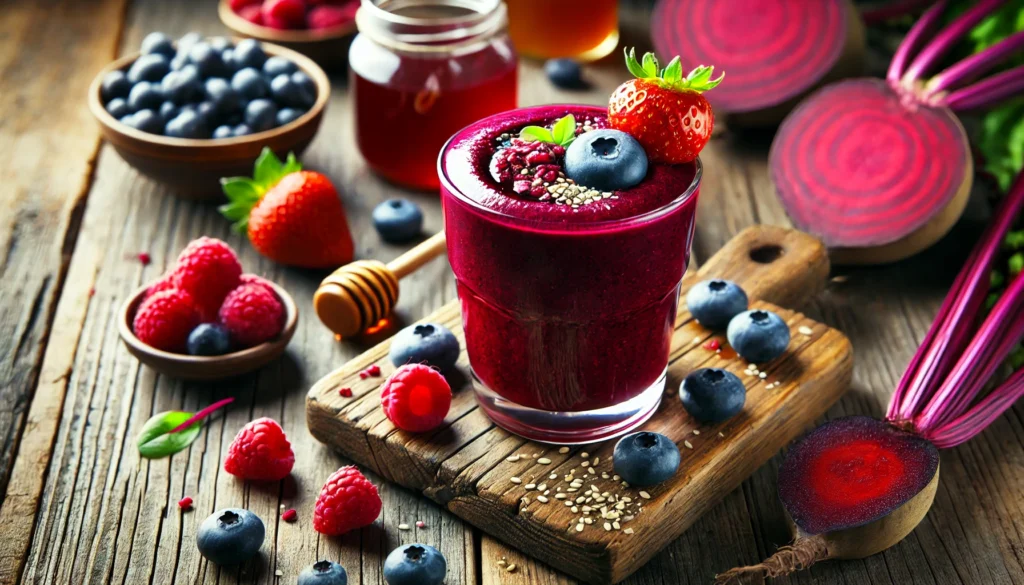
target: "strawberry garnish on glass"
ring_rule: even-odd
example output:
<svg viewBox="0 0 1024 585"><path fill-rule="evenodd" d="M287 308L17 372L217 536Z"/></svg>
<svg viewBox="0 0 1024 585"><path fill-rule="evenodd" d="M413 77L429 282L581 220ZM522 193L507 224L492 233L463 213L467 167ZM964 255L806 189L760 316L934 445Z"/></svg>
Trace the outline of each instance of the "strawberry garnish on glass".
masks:
<svg viewBox="0 0 1024 585"><path fill-rule="evenodd" d="M673 164L687 163L695 160L710 138L714 123L713 110L701 92L713 89L723 80L724 74L712 80L713 66L699 66L684 77L679 57L675 57L662 69L654 53L646 53L641 62L637 61L634 48L625 51L627 69L637 78L620 85L610 97L608 119L611 127L630 134L640 142L651 161Z"/></svg>

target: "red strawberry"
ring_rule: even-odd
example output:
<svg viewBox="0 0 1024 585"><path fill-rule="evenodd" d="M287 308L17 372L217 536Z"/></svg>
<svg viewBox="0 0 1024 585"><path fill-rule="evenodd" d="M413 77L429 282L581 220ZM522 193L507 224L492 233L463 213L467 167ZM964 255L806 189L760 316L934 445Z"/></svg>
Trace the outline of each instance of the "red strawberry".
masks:
<svg viewBox="0 0 1024 585"><path fill-rule="evenodd" d="M316 172L303 171L292 153L284 164L266 147L255 164L254 179L242 178L222 179L222 186L230 202L220 208L223 215L236 222L236 228L247 231L250 241L259 253L270 259L284 264L308 268L333 268L350 262L353 258L354 248L344 209L336 189L326 177Z"/></svg>
<svg viewBox="0 0 1024 585"><path fill-rule="evenodd" d="M269 27L279 29L285 29L302 28L305 23L305 3L301 0L265 0L262 6L262 16L264 24Z"/></svg>
<svg viewBox="0 0 1024 585"><path fill-rule="evenodd" d="M713 110L701 93L716 87L722 80L724 74L712 81L713 67L699 66L683 78L679 57L674 58L664 69L660 69L657 59L652 52L645 55L642 64L636 61L634 49L626 52L627 69L638 78L620 85L611 96L609 104L609 122L612 128L628 133L638 140L644 148L650 161L676 164L694 161L710 139L714 122Z"/></svg>

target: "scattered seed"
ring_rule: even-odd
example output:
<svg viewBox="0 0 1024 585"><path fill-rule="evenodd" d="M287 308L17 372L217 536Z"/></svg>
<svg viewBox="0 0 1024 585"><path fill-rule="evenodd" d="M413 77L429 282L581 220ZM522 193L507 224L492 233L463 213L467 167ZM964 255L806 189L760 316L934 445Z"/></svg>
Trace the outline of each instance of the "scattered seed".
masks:
<svg viewBox="0 0 1024 585"><path fill-rule="evenodd" d="M697 429L695 429L692 431L693 435L698 436L700 435L700 431Z"/></svg>
<svg viewBox="0 0 1024 585"><path fill-rule="evenodd" d="M561 454L565 454L569 452L569 447L561 447L558 452Z"/></svg>
<svg viewBox="0 0 1024 585"><path fill-rule="evenodd" d="M549 479L552 480L556 480L558 477L559 476L555 473L553 473L549 475Z"/></svg>
<svg viewBox="0 0 1024 585"><path fill-rule="evenodd" d="M809 327L806 326L802 326L798 328L798 332L806 336L810 336L813 334L813 330Z"/></svg>
<svg viewBox="0 0 1024 585"><path fill-rule="evenodd" d="M550 500L546 497L542 495L537 497L538 498L536 499L542 503L548 503L549 501Z"/></svg>
<svg viewBox="0 0 1024 585"><path fill-rule="evenodd" d="M687 448L692 450L693 449L693 445L687 440L684 440L684 446Z"/></svg>
<svg viewBox="0 0 1024 585"><path fill-rule="evenodd" d="M692 345L696 345L700 343L702 338L699 336L695 336L691 342Z"/></svg>
<svg viewBox="0 0 1024 585"><path fill-rule="evenodd" d="M543 465L547 465L551 463L551 460L545 457L542 457L538 459L537 460L538 463Z"/></svg>
<svg viewBox="0 0 1024 585"><path fill-rule="evenodd" d="M514 462L519 461L520 457L520 455L516 454L517 455L512 455L506 458L506 461L510 462Z"/></svg>
<svg viewBox="0 0 1024 585"><path fill-rule="evenodd" d="M724 433L720 432L718 432L718 436L721 438L723 438L725 437Z"/></svg>
<svg viewBox="0 0 1024 585"><path fill-rule="evenodd" d="M536 488L537 487L536 484L532 483L531 483L524 485L524 489L528 490L532 490Z"/></svg>
<svg viewBox="0 0 1024 585"><path fill-rule="evenodd" d="M516 568L516 564L513 563L508 565L505 569L507 572L511 573L515 572Z"/></svg>
<svg viewBox="0 0 1024 585"><path fill-rule="evenodd" d="M426 528L426 526L425 522L421 521L418 521L415 523L416 527L421 529Z"/></svg>
<svg viewBox="0 0 1024 585"><path fill-rule="evenodd" d="M398 529L404 531L410 530L410 526L408 524L402 523L398 525Z"/></svg>
<svg viewBox="0 0 1024 585"><path fill-rule="evenodd" d="M275 575L278 577L282 577L283 575L283 571L279 569L277 570L275 570Z"/></svg>
<svg viewBox="0 0 1024 585"><path fill-rule="evenodd" d="M649 493L645 491L640 491L639 494L642 498L647 499L649 500L651 497Z"/></svg>
<svg viewBox="0 0 1024 585"><path fill-rule="evenodd" d="M517 477L511 477L510 480L513 484L521 484L522 482L521 478Z"/></svg>
<svg viewBox="0 0 1024 585"><path fill-rule="evenodd" d="M761 372L757 375L762 379L766 379L767 378L767 374L765 372Z"/></svg>
<svg viewBox="0 0 1024 585"><path fill-rule="evenodd" d="M634 529L632 528L626 528L623 532L627 534L634 534Z"/></svg>
<svg viewBox="0 0 1024 585"><path fill-rule="evenodd" d="M593 464L594 466L598 465L600 461L600 457L595 457L593 460Z"/></svg>
<svg viewBox="0 0 1024 585"><path fill-rule="evenodd" d="M588 457L590 456L588 452L582 452L580 456L584 459L590 458Z"/></svg>

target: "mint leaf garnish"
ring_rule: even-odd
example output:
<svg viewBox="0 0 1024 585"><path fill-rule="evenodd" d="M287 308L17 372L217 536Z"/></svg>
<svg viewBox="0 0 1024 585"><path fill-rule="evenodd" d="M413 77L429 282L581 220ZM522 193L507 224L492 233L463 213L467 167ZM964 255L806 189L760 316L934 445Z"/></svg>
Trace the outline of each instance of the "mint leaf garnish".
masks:
<svg viewBox="0 0 1024 585"><path fill-rule="evenodd" d="M520 138L527 141L536 141L559 145L567 148L575 139L576 122L573 115L571 114L557 120L551 129L539 126L527 126L520 131Z"/></svg>
<svg viewBox="0 0 1024 585"><path fill-rule="evenodd" d="M659 69L658 58L652 53L647 53L643 56L642 61L637 61L634 48L626 48L625 53L626 65L631 74L640 79L652 82L664 88L676 91L683 91L687 90L699 92L707 91L719 85L724 78L724 73L717 78L713 80L714 67L701 65L695 68L684 77L682 73L682 67L678 56L672 59L664 69Z"/></svg>
<svg viewBox="0 0 1024 585"><path fill-rule="evenodd" d="M198 413L193 413L178 411L169 411L156 414L145 423L139 433L136 442L141 456L152 459L165 457L181 451L188 447L197 437L202 427L202 420L218 409L232 402L234 398L227 398L211 405Z"/></svg>

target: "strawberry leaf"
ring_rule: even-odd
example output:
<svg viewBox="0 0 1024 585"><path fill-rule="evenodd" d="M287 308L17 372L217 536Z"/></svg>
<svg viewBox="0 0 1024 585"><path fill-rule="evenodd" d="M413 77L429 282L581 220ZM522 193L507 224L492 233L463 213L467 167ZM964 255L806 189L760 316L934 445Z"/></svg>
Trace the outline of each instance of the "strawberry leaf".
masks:
<svg viewBox="0 0 1024 585"><path fill-rule="evenodd" d="M193 413L177 411L169 411L156 414L145 423L137 438L137 445L141 456L149 459L162 458L184 450L196 439L203 423L199 421L178 432L172 432L180 425L186 422L192 417Z"/></svg>
<svg viewBox="0 0 1024 585"><path fill-rule="evenodd" d="M654 53L649 52L644 55L642 63L642 68L649 78L659 78L659 63Z"/></svg>
<svg viewBox="0 0 1024 585"><path fill-rule="evenodd" d="M241 234L247 231L249 214L254 206L259 203L263 196L286 175L303 170L294 153L290 153L284 163L277 157L269 147L264 147L254 166L254 178L238 177L221 178L220 182L228 203L220 206L219 210L224 217L234 222L232 227Z"/></svg>
<svg viewBox="0 0 1024 585"><path fill-rule="evenodd" d="M680 58L676 55L665 68L662 74L662 78L669 83L677 83L681 81L682 77L682 68Z"/></svg>
<svg viewBox="0 0 1024 585"><path fill-rule="evenodd" d="M642 63L637 61L634 48L627 48L625 52L626 65L631 74L638 78L652 82L661 87L675 91L690 91L703 92L712 89L721 83L724 78L724 73L716 79L712 79L714 70L713 66L698 66L683 78L681 61L678 56L672 59L664 69L660 69L656 56L652 53L646 53L642 59Z"/></svg>
<svg viewBox="0 0 1024 585"><path fill-rule="evenodd" d="M640 63L637 61L634 48L625 49L625 55L627 68L636 78L643 79L647 77L647 75Z"/></svg>
<svg viewBox="0 0 1024 585"><path fill-rule="evenodd" d="M263 184L267 184L278 181L283 175L283 166L280 160L269 147L265 147L257 159L254 169L254 180L258 183Z"/></svg>

